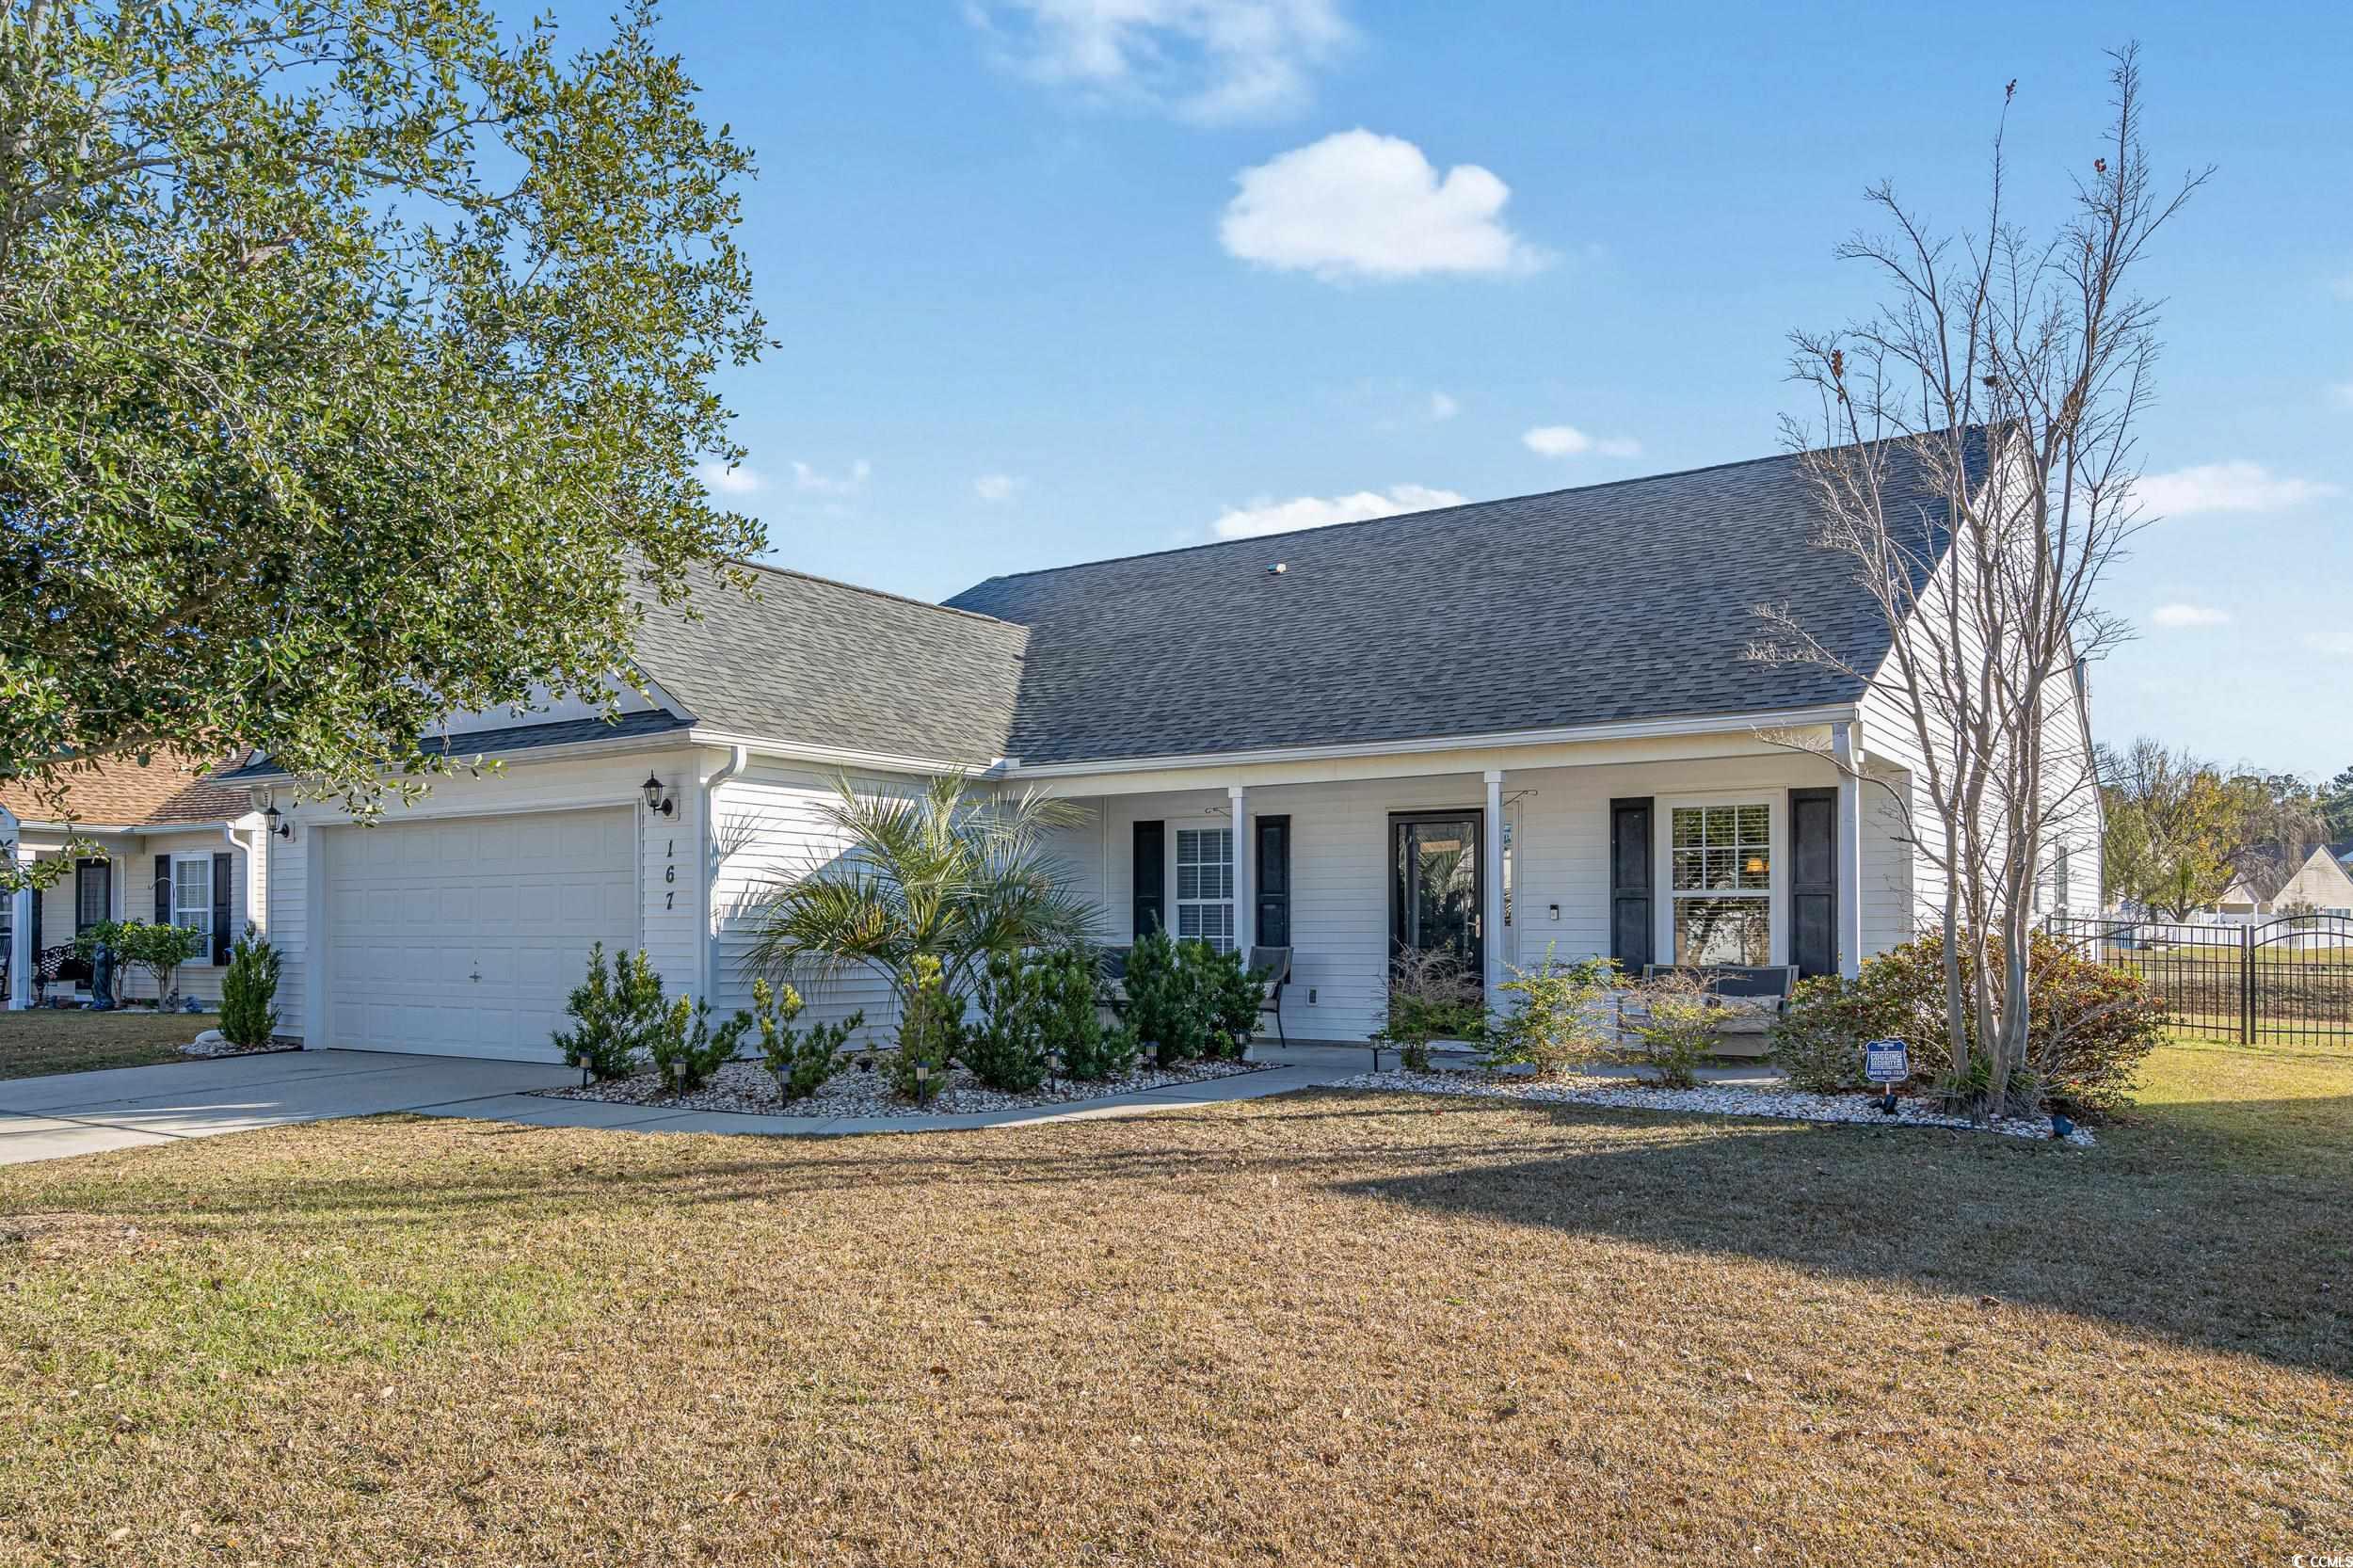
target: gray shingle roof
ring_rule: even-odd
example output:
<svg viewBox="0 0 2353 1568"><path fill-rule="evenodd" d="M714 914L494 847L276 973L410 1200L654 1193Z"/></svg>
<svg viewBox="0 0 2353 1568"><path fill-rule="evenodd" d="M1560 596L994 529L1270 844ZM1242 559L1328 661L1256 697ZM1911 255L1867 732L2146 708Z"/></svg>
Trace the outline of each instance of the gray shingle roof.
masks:
<svg viewBox="0 0 2353 1568"><path fill-rule="evenodd" d="M422 743L424 751L462 758L504 754L553 745L600 740L628 739L685 729L689 722L669 712L660 710L625 714L611 722L597 717L518 725L465 731L449 737L428 736ZM284 776L284 771L264 758L258 757L245 766L220 776L223 782L251 780Z"/></svg>
<svg viewBox="0 0 2353 1568"><path fill-rule="evenodd" d="M1817 548L1818 508L1794 457L1785 456L988 580L947 602L1031 628L1028 659L1008 751L1027 762L1065 762L1539 729L1641 719L1780 710L1855 700L1860 683L1823 667L1767 665L1742 657L1763 630L1754 607L1785 601L1807 628L1858 669L1874 668L1890 642L1882 614L1855 580L1852 557ZM1916 483L1911 497L1942 518L1944 505Z"/></svg>
<svg viewBox="0 0 2353 1568"><path fill-rule="evenodd" d="M694 622L648 599L636 650L641 668L695 716L696 728L980 767L1002 756L1013 714L1027 632L1000 620L773 568L758 567L757 597L748 598L702 569L693 573L691 601L703 618Z"/></svg>

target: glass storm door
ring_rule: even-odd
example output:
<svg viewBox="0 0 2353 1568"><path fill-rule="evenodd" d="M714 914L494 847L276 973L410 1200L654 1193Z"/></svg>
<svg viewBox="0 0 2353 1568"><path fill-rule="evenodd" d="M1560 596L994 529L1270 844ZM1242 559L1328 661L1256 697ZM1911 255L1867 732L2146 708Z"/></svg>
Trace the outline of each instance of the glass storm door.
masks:
<svg viewBox="0 0 2353 1568"><path fill-rule="evenodd" d="M1483 975L1481 818L1476 812L1392 817L1392 936L1398 951L1448 951L1459 958L1474 979Z"/></svg>

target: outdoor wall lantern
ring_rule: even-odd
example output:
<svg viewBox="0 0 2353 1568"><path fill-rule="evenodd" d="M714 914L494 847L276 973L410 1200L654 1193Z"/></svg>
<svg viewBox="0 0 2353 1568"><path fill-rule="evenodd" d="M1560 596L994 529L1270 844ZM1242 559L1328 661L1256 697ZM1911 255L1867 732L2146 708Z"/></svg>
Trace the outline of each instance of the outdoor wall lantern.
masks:
<svg viewBox="0 0 2353 1568"><path fill-rule="evenodd" d="M664 816L672 815L676 808L675 800L668 795L657 776L649 774L642 788L647 808L651 812Z"/></svg>
<svg viewBox="0 0 2353 1568"><path fill-rule="evenodd" d="M280 810L273 803L264 811L265 830L271 835L290 842L294 838L295 832L291 818Z"/></svg>

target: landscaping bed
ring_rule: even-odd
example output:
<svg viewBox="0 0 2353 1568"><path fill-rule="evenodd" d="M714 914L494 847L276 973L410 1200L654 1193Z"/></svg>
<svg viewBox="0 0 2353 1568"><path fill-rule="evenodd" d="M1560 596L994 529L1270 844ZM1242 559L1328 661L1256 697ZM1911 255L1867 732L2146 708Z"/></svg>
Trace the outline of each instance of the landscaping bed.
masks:
<svg viewBox="0 0 2353 1568"><path fill-rule="evenodd" d="M1766 1117L1817 1122L1923 1127L1981 1131L2052 1141L2051 1122L2045 1117L2007 1117L1981 1124L1944 1113L1923 1099L1899 1095L1894 1115L1883 1113L1875 1096L1810 1094L1782 1085L1762 1088L1705 1084L1690 1089L1677 1089L1594 1075L1547 1078L1465 1069L1421 1072L1397 1069L1362 1074L1337 1082L1333 1087L1489 1097L1716 1115ZM2092 1146L2094 1136L2079 1126L2063 1140L2080 1146Z"/></svg>
<svg viewBox="0 0 2353 1568"><path fill-rule="evenodd" d="M921 1107L895 1093L883 1070L852 1068L831 1078L812 1096L787 1103L779 1100L776 1079L760 1064L744 1061L726 1064L703 1088L681 1094L666 1093L658 1076L651 1074L536 1092L546 1096L679 1109L813 1117L930 1117L992 1113L1069 1104L1209 1080L1260 1070L1263 1064L1230 1061L1196 1061L1171 1068L1142 1066L1115 1078L1089 1081L1057 1079L1025 1093L991 1090L961 1064L947 1069L944 1085Z"/></svg>

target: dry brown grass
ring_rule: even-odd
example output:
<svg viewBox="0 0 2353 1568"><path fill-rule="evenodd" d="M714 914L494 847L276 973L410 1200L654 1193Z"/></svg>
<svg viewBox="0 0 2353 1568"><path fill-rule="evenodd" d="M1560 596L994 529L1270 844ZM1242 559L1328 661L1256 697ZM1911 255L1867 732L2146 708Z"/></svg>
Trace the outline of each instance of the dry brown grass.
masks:
<svg viewBox="0 0 2353 1568"><path fill-rule="evenodd" d="M217 1016L121 1012L96 1013L75 1009L37 1009L22 1012L0 1012L0 1080L146 1064L183 1059L176 1048L219 1022Z"/></svg>
<svg viewBox="0 0 2353 1568"><path fill-rule="evenodd" d="M1196 1112L991 1133L776 1143L391 1119L288 1129L0 1172L0 1558L154 1563L878 1563L2268 1561L2353 1544L2347 1473L2353 1365L2345 1172L2234 1168L2201 1128L2124 1128L2092 1154L1983 1137L1760 1124L1331 1092Z"/></svg>

